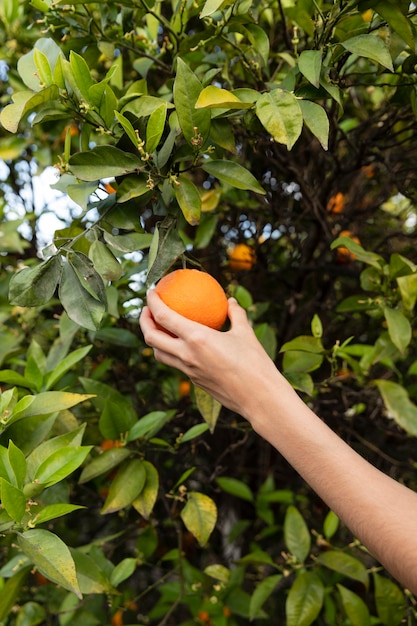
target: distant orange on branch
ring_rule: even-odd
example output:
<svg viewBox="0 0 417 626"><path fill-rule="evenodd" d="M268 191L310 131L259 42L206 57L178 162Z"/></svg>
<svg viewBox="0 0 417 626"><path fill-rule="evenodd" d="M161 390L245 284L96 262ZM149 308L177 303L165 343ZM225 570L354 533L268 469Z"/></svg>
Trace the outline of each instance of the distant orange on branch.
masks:
<svg viewBox="0 0 417 626"><path fill-rule="evenodd" d="M164 276L157 284L155 290L166 305L178 313L189 319L218 330L222 328L227 318L228 306L227 298L223 289L216 279L206 272L195 269L178 269Z"/></svg>
<svg viewBox="0 0 417 626"><path fill-rule="evenodd" d="M342 213L345 205L345 196L342 192L338 192L330 198L327 204L327 211L332 214L338 214Z"/></svg>
<svg viewBox="0 0 417 626"><path fill-rule="evenodd" d="M345 247L342 246L337 248L336 253L336 262L340 264L346 264L352 261L356 258L356 255ZM347 237L353 240L355 243L360 244L360 241L358 237L352 234L352 232L348 230L344 230L339 233L339 237Z"/></svg>
<svg viewBox="0 0 417 626"><path fill-rule="evenodd" d="M254 250L248 245L244 243L235 245L228 250L228 254L229 260L228 265L229 269L236 272L239 271L247 271L251 269L256 262L256 255Z"/></svg>

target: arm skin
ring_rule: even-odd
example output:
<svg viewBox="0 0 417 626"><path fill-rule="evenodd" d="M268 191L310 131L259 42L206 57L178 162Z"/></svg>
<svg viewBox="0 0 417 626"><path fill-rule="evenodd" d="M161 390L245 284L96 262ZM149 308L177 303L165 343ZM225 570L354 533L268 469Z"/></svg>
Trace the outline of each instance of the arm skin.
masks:
<svg viewBox="0 0 417 626"><path fill-rule="evenodd" d="M385 568L413 593L417 593L417 494L378 470L359 455L327 426L300 398L275 366L258 341L247 319L245 312L234 299L229 299L229 317L232 327L226 332L220 332L188 320L174 312L163 303L155 292L148 292L148 306L144 307L140 321L145 340L153 348L156 360L185 372L194 384L204 389L224 405L247 419L255 431L278 450ZM173 334L162 331L161 326Z"/></svg>

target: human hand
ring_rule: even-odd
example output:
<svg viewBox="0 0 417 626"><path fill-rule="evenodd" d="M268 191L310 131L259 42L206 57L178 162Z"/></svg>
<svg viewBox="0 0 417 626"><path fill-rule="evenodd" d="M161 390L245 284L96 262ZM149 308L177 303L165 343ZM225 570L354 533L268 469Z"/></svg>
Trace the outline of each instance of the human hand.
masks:
<svg viewBox="0 0 417 626"><path fill-rule="evenodd" d="M229 299L228 315L231 325L230 330L221 332L187 319L166 306L152 289L148 294L147 300L148 306L144 307L140 319L140 324L146 343L153 348L155 357L159 362L178 369L185 373L195 385L203 389L224 405L245 417L249 416L253 406L262 390L260 386L266 385L271 378L275 378L278 372L256 337L250 325L245 312L233 298Z"/></svg>

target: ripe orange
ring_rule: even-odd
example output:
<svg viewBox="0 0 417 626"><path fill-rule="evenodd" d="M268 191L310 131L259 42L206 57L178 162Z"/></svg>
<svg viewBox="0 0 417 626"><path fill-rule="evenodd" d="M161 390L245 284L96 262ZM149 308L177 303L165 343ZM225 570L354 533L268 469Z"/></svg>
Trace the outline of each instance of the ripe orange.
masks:
<svg viewBox="0 0 417 626"><path fill-rule="evenodd" d="M189 380L180 380L179 383L179 392L180 398L184 398L190 396L191 384Z"/></svg>
<svg viewBox="0 0 417 626"><path fill-rule="evenodd" d="M155 290L166 305L178 313L189 319L218 330L223 326L227 317L228 303L226 295L220 284L208 273L195 269L178 269L164 276L157 284Z"/></svg>
<svg viewBox="0 0 417 626"><path fill-rule="evenodd" d="M343 246L336 249L336 262L340 264L344 264L348 263L356 258L356 255ZM352 239L356 243L360 244L360 241L358 237L353 235L351 231L347 230L339 232L339 237L348 237Z"/></svg>
<svg viewBox="0 0 417 626"><path fill-rule="evenodd" d="M334 214L338 214L342 212L344 208L345 204L345 197L342 192L338 192L330 198L327 204L327 212Z"/></svg>
<svg viewBox="0 0 417 626"><path fill-rule="evenodd" d="M254 250L246 244L242 243L234 246L228 252L229 260L228 267L233 271L241 271L250 270L256 261L256 256Z"/></svg>

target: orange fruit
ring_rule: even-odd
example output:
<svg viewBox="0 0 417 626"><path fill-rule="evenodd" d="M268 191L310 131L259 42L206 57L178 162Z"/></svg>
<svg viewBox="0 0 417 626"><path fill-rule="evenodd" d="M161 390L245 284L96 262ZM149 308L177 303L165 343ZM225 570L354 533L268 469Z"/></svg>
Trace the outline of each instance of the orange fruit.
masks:
<svg viewBox="0 0 417 626"><path fill-rule="evenodd" d="M178 313L191 320L218 330L222 327L227 318L228 302L225 292L217 280L207 273L196 269L178 269L164 276L157 284L155 290L166 305Z"/></svg>
<svg viewBox="0 0 417 626"><path fill-rule="evenodd" d="M356 255L343 246L336 249L336 262L340 264L344 264L348 263L356 258ZM350 230L346 230L339 233L339 237L347 237L351 239L358 244L360 244L359 238L353 235Z"/></svg>
<svg viewBox="0 0 417 626"><path fill-rule="evenodd" d="M229 259L228 267L233 271L244 271L250 270L256 261L256 256L254 250L246 244L242 243L236 245L228 251L228 255Z"/></svg>
<svg viewBox="0 0 417 626"><path fill-rule="evenodd" d="M112 626L123 626L123 613L122 609L118 609L113 616L112 615L111 622Z"/></svg>
<svg viewBox="0 0 417 626"><path fill-rule="evenodd" d="M104 187L108 194L111 194L116 193L116 189L109 183L104 183Z"/></svg>
<svg viewBox="0 0 417 626"><path fill-rule="evenodd" d="M101 450L104 451L114 448L118 448L122 447L122 444L120 440L114 440L106 439L101 442L100 447Z"/></svg>
<svg viewBox="0 0 417 626"><path fill-rule="evenodd" d="M187 397L190 395L191 385L190 381L188 380L182 380L180 381L179 382L179 394L181 398Z"/></svg>
<svg viewBox="0 0 417 626"><path fill-rule="evenodd" d="M345 202L345 196L341 191L332 196L329 200L327 204L327 212L334 214L338 214L342 212L344 208Z"/></svg>

